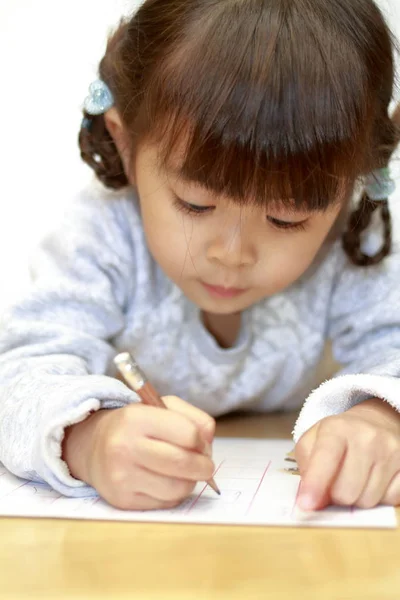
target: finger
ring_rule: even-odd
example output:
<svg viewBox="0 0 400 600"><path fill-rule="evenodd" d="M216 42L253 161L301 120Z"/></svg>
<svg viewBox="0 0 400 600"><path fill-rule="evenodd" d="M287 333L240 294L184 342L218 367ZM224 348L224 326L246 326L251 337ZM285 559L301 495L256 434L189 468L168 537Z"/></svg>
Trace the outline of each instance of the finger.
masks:
<svg viewBox="0 0 400 600"><path fill-rule="evenodd" d="M176 396L167 396L162 398L168 408L180 414L185 416L190 420L198 427L199 427L204 435L206 440L211 443L215 434L215 420L205 412L198 408L191 405L187 402Z"/></svg>
<svg viewBox="0 0 400 600"><path fill-rule="evenodd" d="M393 506L400 506L400 471L398 471L391 480L385 493L381 503Z"/></svg>
<svg viewBox="0 0 400 600"><path fill-rule="evenodd" d="M132 506L131 510L160 510L171 509L177 506L182 500L168 502L155 499L150 496L143 494L138 493L133 495L132 502Z"/></svg>
<svg viewBox="0 0 400 600"><path fill-rule="evenodd" d="M192 493L196 483L192 481L164 476L150 471L138 465L134 465L130 468L114 468L107 478L98 489L101 495L113 505L128 506L132 501L134 494L143 494L161 502L176 502L181 501Z"/></svg>
<svg viewBox="0 0 400 600"><path fill-rule="evenodd" d="M172 410L163 410L159 408L138 404L128 406L131 426L135 429L135 435L140 434L152 438L158 439L168 443L192 450L196 450L202 452L206 452L206 443L199 428L186 416Z"/></svg>
<svg viewBox="0 0 400 600"><path fill-rule="evenodd" d="M330 496L333 503L338 505L347 506L352 506L356 504L366 485L373 465L372 460L367 452L361 450L355 444L348 449L339 472L330 489Z"/></svg>
<svg viewBox="0 0 400 600"><path fill-rule="evenodd" d="M396 474L399 470L399 453L397 449L398 443L397 436L391 439L387 434L384 439L375 450L375 460L365 486L357 501L357 506L361 508L372 508L383 502L389 487Z"/></svg>
<svg viewBox="0 0 400 600"><path fill-rule="evenodd" d="M181 501L190 495L194 489L196 482L177 478L169 477L154 473L141 467L136 467L134 475L135 479L134 483L135 487L133 491L148 495L158 500L165 502L174 502Z"/></svg>
<svg viewBox="0 0 400 600"><path fill-rule="evenodd" d="M301 474L305 473L307 469L309 464L310 458L312 454L317 436L318 430L318 426L315 426L310 429L302 436L298 442L295 447L295 458L299 469Z"/></svg>
<svg viewBox="0 0 400 600"><path fill-rule="evenodd" d="M194 452L157 440L145 438L141 438L135 446L135 463L153 472L169 477L185 479L192 481L206 481L212 477L215 470L214 462L208 457L200 453Z"/></svg>
<svg viewBox="0 0 400 600"><path fill-rule="evenodd" d="M110 504L121 510L163 510L173 508L178 505L181 501L171 501L167 502L156 499L148 495L139 493L133 493L123 497L116 498L103 496L104 499Z"/></svg>
<svg viewBox="0 0 400 600"><path fill-rule="evenodd" d="M381 465L374 464L372 468L365 486L355 504L360 508L372 508L378 505L382 500L391 478L384 474L384 470Z"/></svg>
<svg viewBox="0 0 400 600"><path fill-rule="evenodd" d="M325 434L323 439L318 438L311 456L307 470L303 476L297 501L298 506L304 510L316 510L324 505L331 486L336 477L347 450L347 443L345 439L335 435L329 435Z"/></svg>

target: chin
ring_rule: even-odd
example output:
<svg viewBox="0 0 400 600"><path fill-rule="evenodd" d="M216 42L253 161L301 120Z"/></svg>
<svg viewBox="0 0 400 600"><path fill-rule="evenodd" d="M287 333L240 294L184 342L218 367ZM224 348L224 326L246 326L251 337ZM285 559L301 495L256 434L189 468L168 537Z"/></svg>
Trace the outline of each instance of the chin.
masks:
<svg viewBox="0 0 400 600"><path fill-rule="evenodd" d="M209 300L202 302L196 302L197 306L202 310L209 313L223 315L227 315L236 313L241 312L252 306L255 302L236 302L232 301L230 302L225 300L223 301L217 301Z"/></svg>

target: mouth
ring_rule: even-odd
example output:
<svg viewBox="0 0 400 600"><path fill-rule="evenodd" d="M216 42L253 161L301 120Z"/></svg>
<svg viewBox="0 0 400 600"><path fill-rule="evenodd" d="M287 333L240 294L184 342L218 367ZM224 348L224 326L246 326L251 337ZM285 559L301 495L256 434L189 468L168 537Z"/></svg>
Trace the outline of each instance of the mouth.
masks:
<svg viewBox="0 0 400 600"><path fill-rule="evenodd" d="M241 288L226 288L228 287L210 285L202 282L203 286L211 296L221 298L234 298L243 294L248 290Z"/></svg>

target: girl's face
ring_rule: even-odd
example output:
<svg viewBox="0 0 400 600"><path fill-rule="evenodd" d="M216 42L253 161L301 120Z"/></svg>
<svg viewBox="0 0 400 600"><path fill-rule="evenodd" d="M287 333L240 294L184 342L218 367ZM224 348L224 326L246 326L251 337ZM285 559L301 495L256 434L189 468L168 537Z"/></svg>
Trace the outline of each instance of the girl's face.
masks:
<svg viewBox="0 0 400 600"><path fill-rule="evenodd" d="M182 181L172 172L162 172L157 165L157 147L142 145L136 153L134 183L139 197L144 228L150 252L167 276L178 286L189 299L204 311L217 314L229 314L242 311L255 303L284 289L297 280L310 266L341 210L339 203L325 212L294 212L283 208L265 209L253 206L239 206L225 197L217 197L199 186Z"/></svg>

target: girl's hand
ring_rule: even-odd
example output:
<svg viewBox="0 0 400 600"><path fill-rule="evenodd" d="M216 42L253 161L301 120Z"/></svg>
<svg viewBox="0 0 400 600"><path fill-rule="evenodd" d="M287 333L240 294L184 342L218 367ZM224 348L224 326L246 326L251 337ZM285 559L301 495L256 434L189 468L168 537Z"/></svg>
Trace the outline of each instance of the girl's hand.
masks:
<svg viewBox="0 0 400 600"><path fill-rule="evenodd" d="M214 466L211 456L211 445L215 430L215 422L209 415L176 397L163 398L169 410L135 404L119 409L98 411L82 422L72 426L66 432L63 449L63 457L69 466L72 475L92 485L104 499L118 508L133 510L161 509L176 506L193 491L197 481L206 481L213 476Z"/></svg>
<svg viewBox="0 0 400 600"><path fill-rule="evenodd" d="M297 502L299 507L305 510L317 510L332 504L371 508L381 503L395 506L400 504L400 414L384 401L375 399L363 402L343 414L323 419L303 435L296 446L295 453L302 480Z"/></svg>

